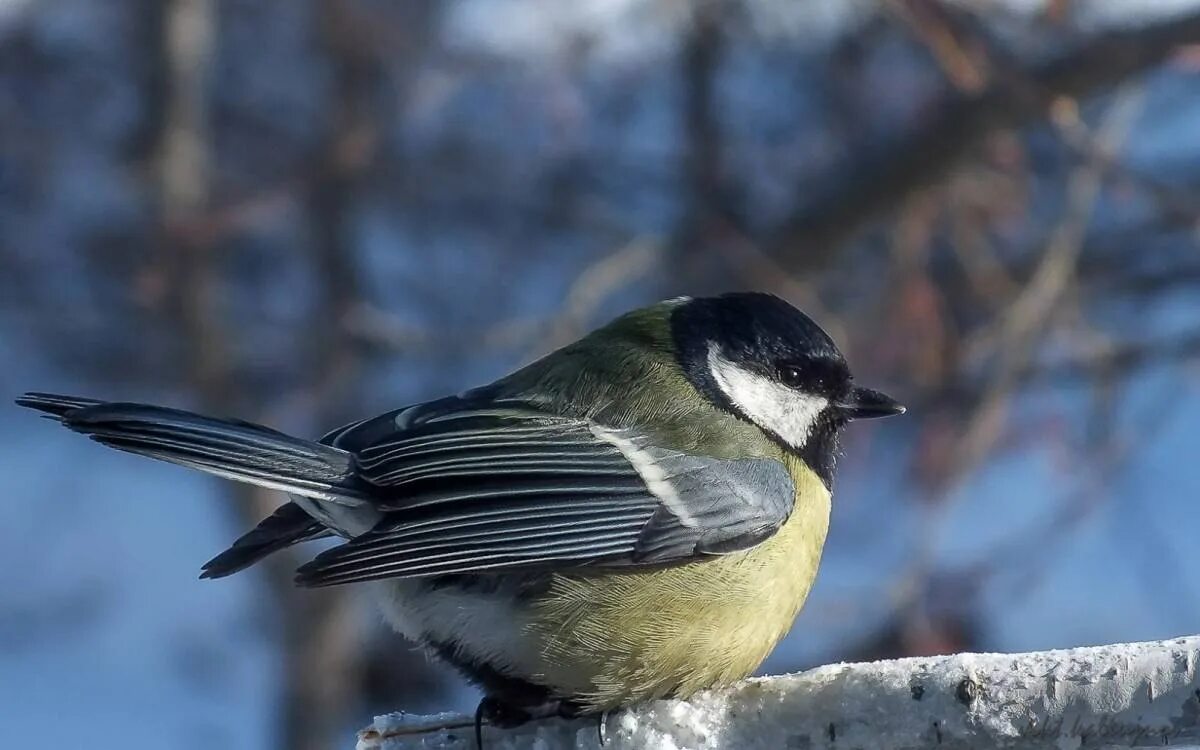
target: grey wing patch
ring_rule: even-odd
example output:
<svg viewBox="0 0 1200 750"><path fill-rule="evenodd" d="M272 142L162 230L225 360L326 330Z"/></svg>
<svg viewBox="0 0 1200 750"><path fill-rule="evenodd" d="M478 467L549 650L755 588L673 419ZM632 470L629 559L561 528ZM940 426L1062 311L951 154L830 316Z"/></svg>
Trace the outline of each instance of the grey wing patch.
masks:
<svg viewBox="0 0 1200 750"><path fill-rule="evenodd" d="M681 453L651 445L646 438L626 431L608 433L621 439L632 464L639 469L648 486L660 501L660 506L640 534L632 563L664 562L708 554L723 554L751 547L770 536L786 521L794 506L795 488L784 464L768 458L718 459Z"/></svg>

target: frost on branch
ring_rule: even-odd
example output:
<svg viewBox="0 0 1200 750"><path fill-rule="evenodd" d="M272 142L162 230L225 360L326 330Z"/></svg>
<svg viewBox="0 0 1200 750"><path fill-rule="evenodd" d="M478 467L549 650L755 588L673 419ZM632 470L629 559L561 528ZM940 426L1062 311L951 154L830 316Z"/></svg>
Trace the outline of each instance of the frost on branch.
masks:
<svg viewBox="0 0 1200 750"><path fill-rule="evenodd" d="M662 701L609 717L606 750L682 750L686 748L751 750L869 748L878 750L1027 748L1200 747L1200 635L1172 640L1019 654L970 654L820 667L800 674L753 679L727 690L704 693L689 701ZM463 749L474 747L470 718L458 716L426 717L392 714L379 718L359 736L358 750ZM486 750L509 748L594 748L598 746L596 722L553 720L511 730L484 728Z"/></svg>

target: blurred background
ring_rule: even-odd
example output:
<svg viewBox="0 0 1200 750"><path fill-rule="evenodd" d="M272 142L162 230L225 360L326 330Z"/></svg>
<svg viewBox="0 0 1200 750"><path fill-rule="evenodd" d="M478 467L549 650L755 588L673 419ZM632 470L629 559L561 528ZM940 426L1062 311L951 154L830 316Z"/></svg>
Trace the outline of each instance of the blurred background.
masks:
<svg viewBox="0 0 1200 750"><path fill-rule="evenodd" d="M849 429L824 566L807 609L764 669L775 673L832 661L971 650L1029 650L1200 633L1200 471L1200 2L1185 0L458 0L0 0L0 393L39 389L157 402L256 420L299 435L490 380L630 308L669 296L741 289L771 290L811 313L840 341L861 380L888 390L910 406L906 417ZM98 748L345 748L374 712L471 709L477 694L385 629L356 589L299 591L289 581L298 557L285 554L227 581L197 581L199 566L283 499L98 447L11 406L0 408L0 742L13 747L76 739Z"/></svg>

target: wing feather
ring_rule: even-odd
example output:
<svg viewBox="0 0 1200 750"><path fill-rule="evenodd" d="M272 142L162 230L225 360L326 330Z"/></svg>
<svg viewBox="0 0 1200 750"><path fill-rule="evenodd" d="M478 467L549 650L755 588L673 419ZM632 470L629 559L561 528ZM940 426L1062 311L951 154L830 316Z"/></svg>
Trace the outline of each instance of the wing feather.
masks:
<svg viewBox="0 0 1200 750"><path fill-rule="evenodd" d="M537 543L525 545L500 545L473 550L467 556L456 550L443 555L443 559L395 560L377 565L355 566L342 571L334 571L322 575L319 580L310 580L304 576L302 567L299 583L306 585L330 585L398 577L428 577L479 572L500 569L532 569L559 562L570 562L574 567L590 559L629 554L635 545L624 538L605 544L590 544L584 550L574 541L563 543Z"/></svg>
<svg viewBox="0 0 1200 750"><path fill-rule="evenodd" d="M394 577L418 577L545 568L655 565L741 548L772 533L791 511L792 485L782 464L764 459L742 462L694 456L654 447L648 436L630 431L612 431L591 422L506 406L502 408L462 408L422 415L418 407L393 413L395 429L389 434L378 419L364 422L373 432L373 442L363 445L353 426L336 434L336 445L355 445L355 475L368 487L383 520L372 531L325 552L299 570L297 579L302 585L319 586ZM755 494L765 475L768 499Z"/></svg>
<svg viewBox="0 0 1200 750"><path fill-rule="evenodd" d="M384 534L372 539L367 543L347 546L346 552L327 564L332 569L383 558L416 559L416 553L448 549L456 544L477 543L513 543L536 539L566 541L571 538L579 539L580 543L595 541L600 535L616 531L633 544L636 540L636 530L648 520L651 513L643 508L615 513L593 514L589 516L568 513L566 519L547 516L537 520L522 516L497 523L494 518L481 529L476 523L469 526L457 525L446 528L427 528L421 534L401 535Z"/></svg>

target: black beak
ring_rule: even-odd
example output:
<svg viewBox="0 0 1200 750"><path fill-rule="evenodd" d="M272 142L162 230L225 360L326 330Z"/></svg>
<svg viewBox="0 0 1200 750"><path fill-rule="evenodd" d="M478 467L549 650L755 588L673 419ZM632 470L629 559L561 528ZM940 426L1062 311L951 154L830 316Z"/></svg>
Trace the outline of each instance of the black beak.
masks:
<svg viewBox="0 0 1200 750"><path fill-rule="evenodd" d="M843 416L848 420L877 418L903 414L906 410L904 406L885 394L871 389L860 387L854 387L846 397L835 404Z"/></svg>

